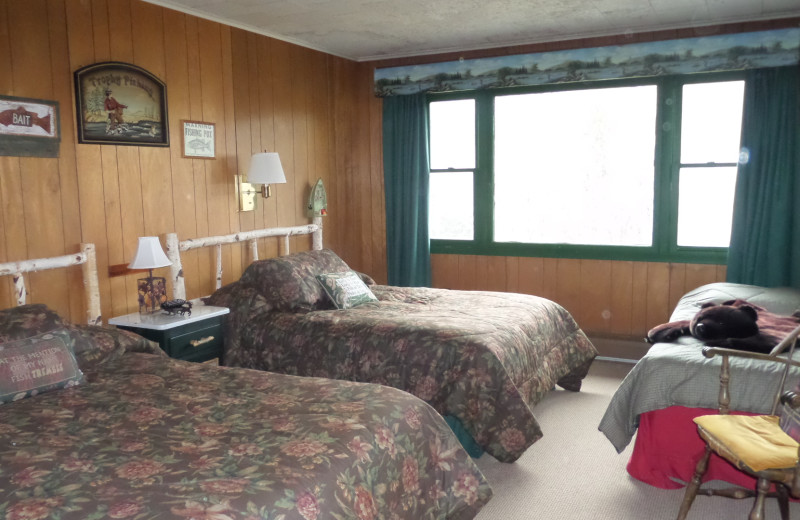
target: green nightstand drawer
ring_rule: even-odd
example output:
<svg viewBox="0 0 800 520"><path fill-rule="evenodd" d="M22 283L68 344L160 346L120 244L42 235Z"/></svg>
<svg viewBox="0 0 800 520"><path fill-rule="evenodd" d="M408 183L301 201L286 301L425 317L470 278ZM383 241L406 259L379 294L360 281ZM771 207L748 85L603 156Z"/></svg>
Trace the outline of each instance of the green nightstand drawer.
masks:
<svg viewBox="0 0 800 520"><path fill-rule="evenodd" d="M221 357L223 346L223 340L222 323L217 322L208 326L193 328L194 330L186 331L170 336L167 340L167 353L173 358L191 361L205 361L209 359ZM209 325L206 321L202 325Z"/></svg>
<svg viewBox="0 0 800 520"><path fill-rule="evenodd" d="M164 313L145 315L134 313L110 319L109 324L137 333L158 344L170 357L193 362L207 362L215 360L223 364L224 332L224 324L230 309L222 307L195 304L191 315L168 315Z"/></svg>

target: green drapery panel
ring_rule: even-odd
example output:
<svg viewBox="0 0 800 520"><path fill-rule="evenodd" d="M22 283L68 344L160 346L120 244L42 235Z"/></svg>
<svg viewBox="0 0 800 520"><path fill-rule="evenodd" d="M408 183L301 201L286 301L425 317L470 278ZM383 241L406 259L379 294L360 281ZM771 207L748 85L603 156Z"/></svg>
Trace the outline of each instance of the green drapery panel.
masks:
<svg viewBox="0 0 800 520"><path fill-rule="evenodd" d="M403 286L431 286L430 247L428 228L429 170L427 105L424 93L410 96L399 96L383 100L383 146L386 208L388 281L390 285Z"/></svg>
<svg viewBox="0 0 800 520"><path fill-rule="evenodd" d="M742 128L742 149L749 154L749 161L739 165L735 196L732 233L728 257L727 281L772 287L777 286L800 286L800 137L797 132L800 121L800 87L797 66L748 71L745 90L745 101Z"/></svg>

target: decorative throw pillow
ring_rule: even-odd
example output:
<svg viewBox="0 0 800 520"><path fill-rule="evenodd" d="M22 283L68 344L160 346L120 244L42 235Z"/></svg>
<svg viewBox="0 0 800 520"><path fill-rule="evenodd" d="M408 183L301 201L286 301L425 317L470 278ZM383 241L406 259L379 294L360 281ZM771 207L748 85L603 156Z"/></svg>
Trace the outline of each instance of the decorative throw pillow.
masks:
<svg viewBox="0 0 800 520"><path fill-rule="evenodd" d="M378 301L373 293L356 273L352 271L347 272L322 274L315 276L334 304L339 309L348 309L365 303Z"/></svg>
<svg viewBox="0 0 800 520"><path fill-rule="evenodd" d="M0 403L7 403L49 391L76 385L83 381L83 375L79 368L70 346L72 342L70 335L66 330L55 330L27 338L0 344Z"/></svg>

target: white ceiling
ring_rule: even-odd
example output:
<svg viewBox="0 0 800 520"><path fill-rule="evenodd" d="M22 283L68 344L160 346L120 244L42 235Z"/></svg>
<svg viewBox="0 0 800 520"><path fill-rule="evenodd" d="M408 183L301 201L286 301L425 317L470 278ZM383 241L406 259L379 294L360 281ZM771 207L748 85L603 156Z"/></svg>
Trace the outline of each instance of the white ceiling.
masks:
<svg viewBox="0 0 800 520"><path fill-rule="evenodd" d="M615 35L654 30L705 26L714 24L782 18L800 16L800 0L144 0L149 2L356 61L364 61L599 36Z"/></svg>

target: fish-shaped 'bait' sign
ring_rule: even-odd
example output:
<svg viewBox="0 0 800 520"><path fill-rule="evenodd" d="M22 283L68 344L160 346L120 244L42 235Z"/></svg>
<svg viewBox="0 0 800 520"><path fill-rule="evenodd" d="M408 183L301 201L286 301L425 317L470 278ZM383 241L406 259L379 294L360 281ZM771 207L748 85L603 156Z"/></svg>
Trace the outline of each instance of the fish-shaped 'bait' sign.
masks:
<svg viewBox="0 0 800 520"><path fill-rule="evenodd" d="M54 103L48 102L9 97L0 97L0 134L39 137L57 137L56 114Z"/></svg>
<svg viewBox="0 0 800 520"><path fill-rule="evenodd" d="M12 126L29 127L36 126L40 127L49 134L51 133L51 118L50 114L40 118L37 113L27 111L24 107L20 106L15 109L7 110L0 112L0 124L7 126Z"/></svg>
<svg viewBox="0 0 800 520"><path fill-rule="evenodd" d="M58 157L60 142L60 126L58 102L54 101L10 96L0 96L0 156L43 157Z"/></svg>

